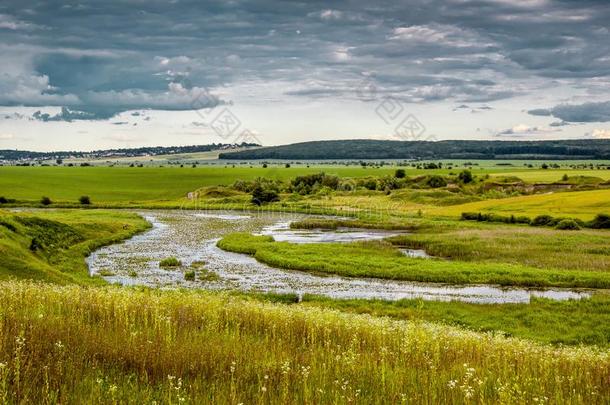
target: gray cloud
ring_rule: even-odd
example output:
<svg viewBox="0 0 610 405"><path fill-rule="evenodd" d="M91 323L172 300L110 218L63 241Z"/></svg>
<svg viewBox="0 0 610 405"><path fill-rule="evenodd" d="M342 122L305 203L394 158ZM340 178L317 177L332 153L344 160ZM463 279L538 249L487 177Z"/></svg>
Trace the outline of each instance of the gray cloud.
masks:
<svg viewBox="0 0 610 405"><path fill-rule="evenodd" d="M536 109L527 111L530 115L545 116L552 116L562 120L564 122L610 122L610 101L605 102L591 102L577 105L561 104L549 109Z"/></svg>
<svg viewBox="0 0 610 405"><path fill-rule="evenodd" d="M7 0L0 5L0 49L4 62L0 69L0 106L65 107L67 112L37 118L51 120L107 119L123 111L152 109L189 110L202 90L221 95L223 88L242 83L270 82L291 83L282 91L289 97L328 98L353 98L363 77L370 77L378 93L414 103L448 101L458 103L484 103L522 95L533 90L529 80L535 81L538 88L552 87L555 79L594 89L594 80L610 76L610 8L606 2L538 1L525 3L485 0L435 1L413 0L402 2L382 0L373 5L363 0L341 0L330 3L262 0L208 1L183 0L168 6L165 2L80 1L78 5L41 3L30 0ZM565 121L601 119L604 112L590 113L557 107L547 114ZM199 106L208 108L226 102L219 96L213 96Z"/></svg>

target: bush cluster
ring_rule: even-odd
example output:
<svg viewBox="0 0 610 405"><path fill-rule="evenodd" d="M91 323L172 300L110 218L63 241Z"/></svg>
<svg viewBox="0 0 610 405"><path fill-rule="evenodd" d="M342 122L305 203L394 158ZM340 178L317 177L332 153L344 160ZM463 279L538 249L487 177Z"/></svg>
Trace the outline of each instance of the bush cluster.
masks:
<svg viewBox="0 0 610 405"><path fill-rule="evenodd" d="M523 216L514 216L516 215L505 216L494 214L465 212L461 214L461 220L469 220L483 222L497 222L513 224L530 224L531 222L530 218Z"/></svg>
<svg viewBox="0 0 610 405"><path fill-rule="evenodd" d="M593 220L586 222L576 218L553 217L549 215L542 215L536 216L533 220L525 216L504 216L490 213L470 212L464 212L460 215L462 220L466 220L484 222L513 223L528 224L532 226L539 226L554 227L563 230L577 230L582 228L603 229L610 229L610 215L604 214L598 214Z"/></svg>

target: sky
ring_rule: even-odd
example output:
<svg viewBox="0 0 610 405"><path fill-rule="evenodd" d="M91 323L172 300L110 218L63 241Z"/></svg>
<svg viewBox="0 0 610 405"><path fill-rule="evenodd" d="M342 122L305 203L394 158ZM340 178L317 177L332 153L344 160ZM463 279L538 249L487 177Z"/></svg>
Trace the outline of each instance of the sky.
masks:
<svg viewBox="0 0 610 405"><path fill-rule="evenodd" d="M60 2L54 1L3 0L0 4L0 149L23 149L41 151L253 142L274 145L313 140L366 138L403 140L484 139L507 140L610 138L610 1L545 0L269 1L121 0Z"/></svg>

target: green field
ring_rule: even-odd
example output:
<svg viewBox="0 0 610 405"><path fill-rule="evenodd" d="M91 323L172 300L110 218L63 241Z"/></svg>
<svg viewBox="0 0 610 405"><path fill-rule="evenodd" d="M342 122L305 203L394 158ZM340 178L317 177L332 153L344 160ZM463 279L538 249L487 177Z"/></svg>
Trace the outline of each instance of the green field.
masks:
<svg viewBox="0 0 610 405"><path fill-rule="evenodd" d="M82 195L89 195L93 202L137 202L173 200L185 197L187 193L206 186L228 185L239 179L250 180L260 176L277 179L287 179L299 175L318 172L321 168L294 167L288 168L271 166L265 169L261 167L232 167L162 167L22 167L0 167L0 195L21 200L39 200L43 194L58 201L75 201ZM326 167L327 172L343 176L354 177L372 175L390 174L395 169L363 169L359 167Z"/></svg>
<svg viewBox="0 0 610 405"><path fill-rule="evenodd" d="M359 177L392 175L397 167L387 166L380 168L353 166L314 166L294 165L288 169L281 165L270 165L267 169L259 166L243 166L175 167L0 167L0 196L22 200L38 200L44 195L58 201L76 201L81 195L89 195L93 201L98 203L162 201L173 200L185 197L187 193L206 186L229 185L239 179L250 180L260 177L285 180L301 175L315 173L322 171L342 177ZM610 179L610 170L555 170L525 169L517 171L513 168L486 167L479 169L475 167L472 171L478 175L490 174L497 175L515 175L529 181L558 181L565 172L572 176L594 176L606 180ZM408 176L426 175L435 173L446 174L460 171L447 169L427 170L405 167Z"/></svg>

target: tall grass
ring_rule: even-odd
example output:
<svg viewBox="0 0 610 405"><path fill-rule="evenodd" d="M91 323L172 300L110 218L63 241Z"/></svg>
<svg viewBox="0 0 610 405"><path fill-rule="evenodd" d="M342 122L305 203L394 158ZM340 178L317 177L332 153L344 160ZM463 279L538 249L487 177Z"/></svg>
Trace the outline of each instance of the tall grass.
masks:
<svg viewBox="0 0 610 405"><path fill-rule="evenodd" d="M421 232L387 238L392 243L416 249L425 249L429 254L454 260L473 262L501 262L531 266L543 269L553 268L571 270L606 271L610 270L610 233L605 230L584 230L571 233L545 228L485 224L481 228L429 230L422 228Z"/></svg>
<svg viewBox="0 0 610 405"><path fill-rule="evenodd" d="M186 291L165 291L55 286L25 282L2 282L0 288L0 401L4 403L228 403L507 403L606 403L610 395L610 352L589 348L554 348L525 341L419 322L410 323L336 312L329 310L272 304L221 294Z"/></svg>

